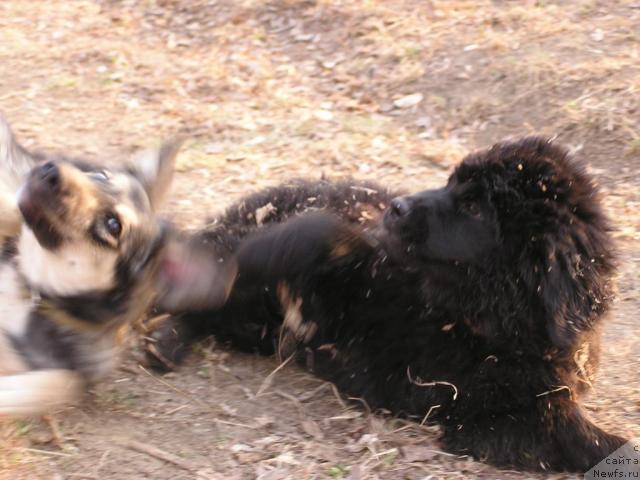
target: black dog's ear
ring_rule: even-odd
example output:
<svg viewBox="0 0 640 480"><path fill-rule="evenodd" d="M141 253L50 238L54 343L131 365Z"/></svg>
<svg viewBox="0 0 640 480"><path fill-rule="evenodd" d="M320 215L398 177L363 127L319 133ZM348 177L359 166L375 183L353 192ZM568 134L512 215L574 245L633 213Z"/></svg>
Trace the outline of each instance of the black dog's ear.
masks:
<svg viewBox="0 0 640 480"><path fill-rule="evenodd" d="M11 179L12 184L21 183L21 181L33 167L37 163L37 159L32 155L18 143L7 120L0 111L0 179L7 180Z"/></svg>
<svg viewBox="0 0 640 480"><path fill-rule="evenodd" d="M177 236L169 239L161 252L155 280L156 295L156 305L161 311L173 313L185 311L200 311L214 309L223 305L227 299L233 287L237 273L235 258L224 258L216 254L214 250L193 238Z"/></svg>
<svg viewBox="0 0 640 480"><path fill-rule="evenodd" d="M607 309L613 296L609 270L613 268L608 257L588 258L575 254L575 249L569 251L552 253L544 267L538 268L534 287L547 318L547 332L554 345L560 348L571 347L580 333L591 330L598 319Z"/></svg>

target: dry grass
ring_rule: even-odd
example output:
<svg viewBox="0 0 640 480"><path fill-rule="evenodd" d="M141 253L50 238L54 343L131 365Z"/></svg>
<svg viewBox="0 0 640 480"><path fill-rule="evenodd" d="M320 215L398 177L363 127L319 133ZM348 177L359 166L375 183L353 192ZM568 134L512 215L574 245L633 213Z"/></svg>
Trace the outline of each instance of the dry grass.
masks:
<svg viewBox="0 0 640 480"><path fill-rule="evenodd" d="M27 144L103 157L144 146L181 131L191 136L180 162L174 197L166 212L182 225L193 226L245 192L295 176L359 176L410 189L441 185L452 165L471 149L508 137L536 132L557 137L587 159L603 185L621 249L620 295L612 323L607 328L602 370L587 406L602 426L640 436L639 347L635 318L640 307L640 277L635 267L640 259L640 118L639 7L636 1L551 1L371 0L263 1L253 0L122 0L56 2L15 0L0 2L0 62L0 106ZM63 447L53 447L46 425L36 422L4 423L0 430L0 478L171 478L280 479L523 478L522 474L497 471L485 465L438 452L435 429L367 413L367 409L334 396L330 387L288 366L277 371L275 362L205 348L181 374L162 379L141 372L132 356L84 405L60 416ZM130 448L143 440L149 449Z"/></svg>

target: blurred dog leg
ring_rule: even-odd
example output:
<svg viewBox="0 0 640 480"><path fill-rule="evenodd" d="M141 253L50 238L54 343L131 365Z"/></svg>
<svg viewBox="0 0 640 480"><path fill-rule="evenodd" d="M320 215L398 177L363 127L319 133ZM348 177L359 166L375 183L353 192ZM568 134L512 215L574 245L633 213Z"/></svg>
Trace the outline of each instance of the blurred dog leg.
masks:
<svg viewBox="0 0 640 480"><path fill-rule="evenodd" d="M0 239L17 235L19 232L21 224L21 218L15 200L15 194L9 186L5 184L0 175Z"/></svg>
<svg viewBox="0 0 640 480"><path fill-rule="evenodd" d="M83 382L78 374L68 370L58 369L40 370L0 377L0 415L22 416L39 415L49 413L80 398Z"/></svg>

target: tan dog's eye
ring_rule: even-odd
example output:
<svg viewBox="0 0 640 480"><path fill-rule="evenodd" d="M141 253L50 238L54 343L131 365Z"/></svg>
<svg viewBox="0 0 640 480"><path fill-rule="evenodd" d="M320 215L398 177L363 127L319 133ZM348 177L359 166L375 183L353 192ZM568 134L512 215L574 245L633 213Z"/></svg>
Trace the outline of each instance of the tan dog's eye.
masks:
<svg viewBox="0 0 640 480"><path fill-rule="evenodd" d="M118 239L122 231L122 225L118 217L114 214L109 214L105 217L104 224L107 231L113 238Z"/></svg>
<svg viewBox="0 0 640 480"><path fill-rule="evenodd" d="M93 179L104 182L108 181L110 178L110 173L106 170L99 170L101 171L96 171L89 174Z"/></svg>

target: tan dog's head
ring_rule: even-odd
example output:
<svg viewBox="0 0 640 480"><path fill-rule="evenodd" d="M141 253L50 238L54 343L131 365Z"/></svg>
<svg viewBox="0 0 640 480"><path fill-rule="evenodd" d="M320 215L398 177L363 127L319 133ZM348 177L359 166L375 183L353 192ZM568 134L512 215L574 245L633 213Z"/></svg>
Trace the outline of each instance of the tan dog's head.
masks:
<svg viewBox="0 0 640 480"><path fill-rule="evenodd" d="M134 161L117 168L107 169L99 165L63 158L49 159L32 169L18 194L18 206L24 221L19 244L21 270L31 284L46 295L65 296L76 296L88 293L112 291L124 283L130 283L149 266L153 256L160 251L165 238L162 226L156 219L155 211L170 183L179 142L170 142L162 146L158 151L146 153Z"/></svg>
<svg viewBox="0 0 640 480"><path fill-rule="evenodd" d="M188 305L216 297L223 301L233 279L233 270L224 269L224 278L220 277L219 261L212 258L213 253L188 243L155 215L172 182L175 160L182 141L177 140L164 143L159 149L141 154L131 160L109 168L99 164L66 157L50 157L30 154L9 135L0 141L0 176L13 179L21 177L14 165L29 166L16 195L22 225L18 241L18 269L30 288L68 316L97 325L120 323L132 320L144 312L157 291L168 299L168 306L178 309L183 303Z"/></svg>

